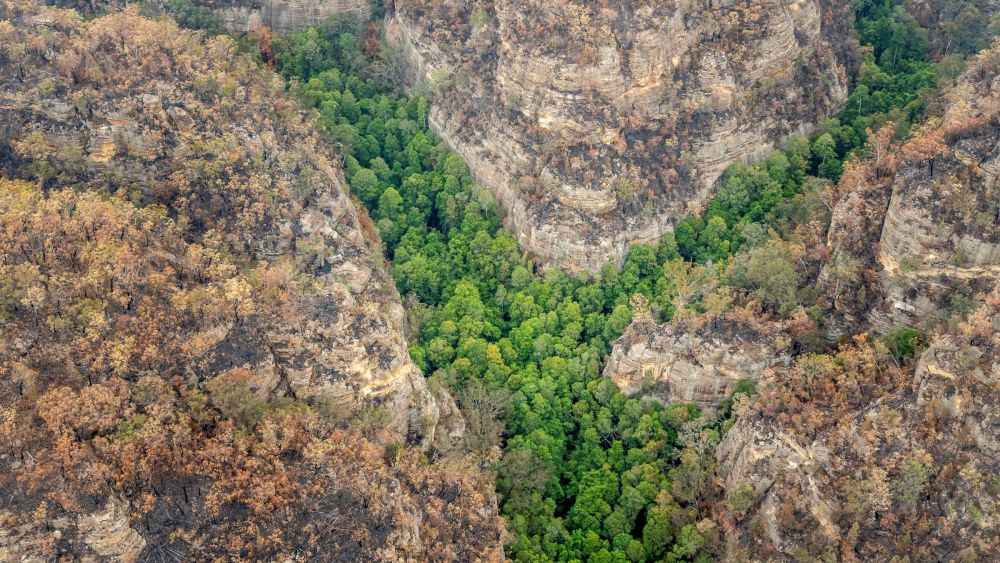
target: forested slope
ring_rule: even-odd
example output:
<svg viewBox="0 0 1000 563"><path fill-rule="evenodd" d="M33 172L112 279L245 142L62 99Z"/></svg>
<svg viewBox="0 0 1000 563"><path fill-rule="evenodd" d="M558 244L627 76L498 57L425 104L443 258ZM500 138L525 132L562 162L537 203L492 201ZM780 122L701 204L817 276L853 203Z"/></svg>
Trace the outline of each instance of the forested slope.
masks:
<svg viewBox="0 0 1000 563"><path fill-rule="evenodd" d="M290 88L319 111L323 123L350 155L345 163L352 189L372 212L384 240L398 286L408 298L415 361L456 393L473 429L465 442L490 463L504 446L496 483L513 537L507 553L513 558L672 560L744 556L738 538L725 539L730 522L708 518L725 495L714 487L715 445L730 424L731 400L713 396L719 418L682 403L664 407L624 397L598 378L604 356L631 316L692 319L694 330L723 323L745 323L759 330L762 341L781 336L794 354L828 351L827 296L814 287L829 256L827 226L841 191L833 187L855 158L865 159L910 134L911 126L935 110L935 92L950 87L956 66L936 61L926 42L893 43L892 36L874 35L849 110L822 125L813 138L797 140L759 165L734 167L726 173L719 195L656 246L635 246L620 271L607 267L598 278L575 278L558 271L535 272L500 225L492 199L474 185L464 165L425 129L431 106L425 100L394 97L384 88L392 68L390 55L377 49L373 30L342 21L271 42L275 64L291 79ZM858 31L880 26L919 33L912 20L886 2L859 8ZM899 348L915 344L907 332L882 342L899 359ZM743 380L722 391L753 392Z"/></svg>

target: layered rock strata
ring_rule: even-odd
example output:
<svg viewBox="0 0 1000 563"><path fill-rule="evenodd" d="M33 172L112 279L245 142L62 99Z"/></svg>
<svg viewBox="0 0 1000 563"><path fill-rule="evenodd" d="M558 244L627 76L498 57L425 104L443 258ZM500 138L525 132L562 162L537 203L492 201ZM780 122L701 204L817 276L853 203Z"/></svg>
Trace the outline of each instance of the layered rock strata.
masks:
<svg viewBox="0 0 1000 563"><path fill-rule="evenodd" d="M208 9L229 33L241 33L258 30L265 27L280 33L291 33L309 26L318 25L334 16L348 16L366 20L370 18L373 0L192 0L190 5L200 9ZM82 12L101 14L120 9L131 4L146 8L152 7L155 11L171 13L171 0L47 0L48 4L66 8L74 8Z"/></svg>
<svg viewBox="0 0 1000 563"><path fill-rule="evenodd" d="M789 136L803 133L846 99L850 60L850 6L837 0L765 0L746 3L656 2L633 0L609 6L569 0L553 2L499 0L492 2L397 0L387 16L386 36L409 61L411 86L435 95L430 120L434 129L465 158L478 181L497 195L508 226L522 246L550 266L594 272L606 263L620 264L631 244L655 241L689 210L689 203L703 201L729 163L760 159Z"/></svg>
<svg viewBox="0 0 1000 563"><path fill-rule="evenodd" d="M704 407L715 407L732 393L737 382L744 380L757 381L767 368L790 361L790 341L778 327L762 327L740 318L717 317L707 321L682 321L659 324L647 319L634 321L616 342L603 374L613 380L623 393L654 399L664 403L681 402L694 403Z"/></svg>
<svg viewBox="0 0 1000 563"><path fill-rule="evenodd" d="M953 314L961 314L975 294L992 288L1000 279L1000 125L995 118L1000 110L1000 51L993 49L977 56L948 96L948 109L940 120L932 121L901 148L847 174L839 187L846 194L835 209L828 242L832 257L820 276L819 287L830 303L830 334L832 338L870 326L883 333L897 326L925 327Z"/></svg>
<svg viewBox="0 0 1000 563"><path fill-rule="evenodd" d="M332 17L347 14L363 20L370 18L372 1L368 0L242 0L235 2L200 2L211 7L228 31L237 33L255 30L264 26L281 33L290 33L306 27L319 24Z"/></svg>

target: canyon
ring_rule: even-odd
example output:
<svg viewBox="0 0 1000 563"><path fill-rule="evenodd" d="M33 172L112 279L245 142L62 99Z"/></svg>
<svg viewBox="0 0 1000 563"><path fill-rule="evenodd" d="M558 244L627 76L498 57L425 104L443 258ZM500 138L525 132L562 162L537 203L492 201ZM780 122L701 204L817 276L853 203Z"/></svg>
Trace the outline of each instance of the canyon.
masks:
<svg viewBox="0 0 1000 563"><path fill-rule="evenodd" d="M864 332L886 335L904 326L927 329L949 317L963 314L1000 282L1000 206L997 189L999 129L996 120L1000 106L995 77L997 62L995 49L979 55L947 96L947 109L939 119L931 120L904 145L891 150L887 145L875 150L883 153L848 170L837 188L842 195L834 209L826 243L828 257L819 270L816 288L826 309L822 332L829 343ZM765 369L787 358L787 345L772 337L782 332L781 326L765 326L751 340L731 335L743 334L739 320L726 323L720 319L711 324L712 330L691 330L682 323L634 323L617 342L604 373L631 395L650 385L660 385L661 393L651 393L659 399L692 401L709 405L725 399L738 378L759 379Z"/></svg>
<svg viewBox="0 0 1000 563"><path fill-rule="evenodd" d="M0 0L0 560L988 560L1000 544L994 512L1000 498L1000 45L967 59L962 72L942 73L926 118L904 135L890 125L858 142L836 182L814 177L778 190L802 212L823 208L794 228L761 219L760 237L717 259L683 257L671 231L679 218L701 213L730 164L759 161L843 107L863 56L847 0L159 0L141 4L160 19L143 18L128 2ZM952 65L953 23L996 14L993 0L941 4L907 0L901 22L921 22L939 69ZM182 5L208 9L213 29L235 34L271 29L276 36L327 22L312 41L273 43L317 66L300 72L281 67L261 32L237 39L181 29L166 16ZM777 298L737 278L756 251L795 285ZM347 44L386 75L354 77L328 60ZM393 100L375 82L399 77L408 92L431 100ZM359 24L343 35L331 15L377 24Z"/></svg>

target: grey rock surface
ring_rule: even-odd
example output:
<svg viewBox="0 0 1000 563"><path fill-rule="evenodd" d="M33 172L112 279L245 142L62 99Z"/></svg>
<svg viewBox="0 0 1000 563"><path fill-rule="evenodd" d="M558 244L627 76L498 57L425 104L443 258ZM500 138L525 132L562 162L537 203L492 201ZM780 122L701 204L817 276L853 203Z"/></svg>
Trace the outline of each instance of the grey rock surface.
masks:
<svg viewBox="0 0 1000 563"><path fill-rule="evenodd" d="M604 376L611 378L624 393L654 399L664 403L689 402L705 407L715 407L732 393L737 382L744 379L757 381L768 367L790 363L790 339L775 326L769 332L740 319L719 317L703 323L684 321L659 324L647 319L634 321L617 341L605 367Z"/></svg>
<svg viewBox="0 0 1000 563"><path fill-rule="evenodd" d="M431 4L400 0L388 16L385 35L409 63L409 81L417 90L434 93L430 124L466 160L478 182L494 193L518 242L547 265L594 272L607 263L620 264L631 244L655 242L695 205L707 198L724 169L733 162L759 160L790 136L801 134L838 107L846 97L851 58L849 6L838 0L756 0L748 3L658 2L631 0L603 8L592 2L499 1L486 11L461 0L446 0Z"/></svg>

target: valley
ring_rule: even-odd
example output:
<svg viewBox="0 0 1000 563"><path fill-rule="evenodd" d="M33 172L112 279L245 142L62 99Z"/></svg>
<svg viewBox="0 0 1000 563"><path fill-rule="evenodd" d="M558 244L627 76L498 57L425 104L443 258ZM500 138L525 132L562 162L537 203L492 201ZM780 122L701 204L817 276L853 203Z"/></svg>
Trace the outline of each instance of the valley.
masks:
<svg viewBox="0 0 1000 563"><path fill-rule="evenodd" d="M0 360L0 461L11 469L0 482L9 495L0 511L0 558L178 559L643 561L986 560L998 547L997 372L1000 222L996 159L1000 139L999 50L989 48L991 5L959 1L954 9L885 0L721 3L621 2L349 2L270 0L235 7L184 0L133 5L57 2L80 13L31 2L0 4L0 233Z"/></svg>

